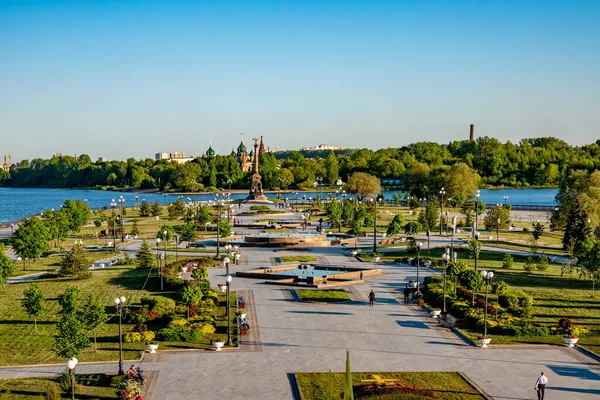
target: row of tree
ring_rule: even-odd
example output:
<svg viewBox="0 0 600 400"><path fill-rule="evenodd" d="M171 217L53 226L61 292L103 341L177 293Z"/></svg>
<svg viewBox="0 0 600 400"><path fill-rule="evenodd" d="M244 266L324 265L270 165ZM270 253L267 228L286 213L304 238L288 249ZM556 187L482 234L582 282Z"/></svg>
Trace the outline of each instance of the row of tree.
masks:
<svg viewBox="0 0 600 400"><path fill-rule="evenodd" d="M276 153L264 153L259 160L264 189L310 188L318 181L331 186L340 178L345 181L354 172L363 172L381 178L400 180L400 186L418 197L442 187L454 187L457 201L464 200L461 178L470 180L479 175L483 184L494 186L502 185L512 187L555 186L573 170L581 169L590 172L600 167L600 141L584 146L571 146L559 139L550 137L525 139L516 144L509 142L503 143L491 137L482 137L472 141L455 141L446 145L430 142L420 142L397 148L387 148L376 151L365 149L323 153L293 151ZM244 173L233 155L200 157L189 163L179 164L165 160L136 160L131 158L126 161L92 162L88 155L76 157L64 156L43 159L23 160L11 166L9 172L0 171L0 185L18 187L84 187L109 186L151 188L167 191L172 190L200 191L222 187L246 188L250 185L251 173Z"/></svg>

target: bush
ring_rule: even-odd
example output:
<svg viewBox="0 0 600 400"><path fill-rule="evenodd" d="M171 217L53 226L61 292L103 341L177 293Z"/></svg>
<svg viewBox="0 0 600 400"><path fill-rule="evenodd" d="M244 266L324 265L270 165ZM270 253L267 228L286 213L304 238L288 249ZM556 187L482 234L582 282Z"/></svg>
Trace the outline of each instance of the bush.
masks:
<svg viewBox="0 0 600 400"><path fill-rule="evenodd" d="M141 333L139 332L128 332L124 334L124 338L123 339L125 343L147 343L153 341L155 337L156 336L154 332L150 331L146 331Z"/></svg>
<svg viewBox="0 0 600 400"><path fill-rule="evenodd" d="M443 276L426 276L423 280L423 285L426 286L430 284L443 284Z"/></svg>
<svg viewBox="0 0 600 400"><path fill-rule="evenodd" d="M46 400L61 400L61 394L57 386L53 384L49 386L48 385L44 398Z"/></svg>
<svg viewBox="0 0 600 400"><path fill-rule="evenodd" d="M152 297L143 297L141 300L142 305L147 305L149 310L155 318L160 318L167 315L171 314L175 311L176 305L175 301L169 298L164 297L160 296L156 296Z"/></svg>
<svg viewBox="0 0 600 400"><path fill-rule="evenodd" d="M523 308L530 308L533 304L533 298L527 295L520 297L519 298L519 306Z"/></svg>
<svg viewBox="0 0 600 400"><path fill-rule="evenodd" d="M523 318L529 317L531 316L531 312L529 308L525 308L517 306L513 306L508 308L508 312L516 317Z"/></svg>
<svg viewBox="0 0 600 400"><path fill-rule="evenodd" d="M528 257L527 261L524 263L523 268L527 273L532 273L536 266L532 258L530 257Z"/></svg>
<svg viewBox="0 0 600 400"><path fill-rule="evenodd" d="M141 322L138 322L134 328L134 332L142 333L148 331L148 326L145 324Z"/></svg>
<svg viewBox="0 0 600 400"><path fill-rule="evenodd" d="M549 267L549 261L547 257L543 256L542 256L538 258L537 263L535 266L538 271L546 271Z"/></svg>
<svg viewBox="0 0 600 400"><path fill-rule="evenodd" d="M517 296L511 292L507 292L499 296L499 304L505 307L514 307L518 306L519 302L519 300Z"/></svg>
<svg viewBox="0 0 600 400"><path fill-rule="evenodd" d="M503 260L502 268L505 269L512 269L514 265L514 261L512 256L510 253L506 253Z"/></svg>
<svg viewBox="0 0 600 400"><path fill-rule="evenodd" d="M558 327L561 329L566 329L570 328L573 324L571 320L567 317L561 317L558 323Z"/></svg>

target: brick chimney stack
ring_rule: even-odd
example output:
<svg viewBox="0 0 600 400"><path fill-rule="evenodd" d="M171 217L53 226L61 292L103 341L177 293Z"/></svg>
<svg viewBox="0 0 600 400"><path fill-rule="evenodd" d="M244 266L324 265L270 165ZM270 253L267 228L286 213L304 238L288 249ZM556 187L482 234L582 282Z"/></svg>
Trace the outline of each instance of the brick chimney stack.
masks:
<svg viewBox="0 0 600 400"><path fill-rule="evenodd" d="M474 140L474 124L470 124L470 133L469 140L472 141Z"/></svg>

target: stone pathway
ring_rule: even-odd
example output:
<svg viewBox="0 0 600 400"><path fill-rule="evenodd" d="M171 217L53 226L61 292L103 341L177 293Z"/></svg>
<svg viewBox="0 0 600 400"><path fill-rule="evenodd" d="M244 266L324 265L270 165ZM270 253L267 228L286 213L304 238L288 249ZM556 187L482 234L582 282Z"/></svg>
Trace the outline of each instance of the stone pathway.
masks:
<svg viewBox="0 0 600 400"><path fill-rule="evenodd" d="M547 391L547 399L596 399L600 394L600 375L597 362L576 350L568 350L562 347L490 348L485 350L468 345L415 306L404 305L398 292L405 282L416 277L416 267L397 265L360 263L341 248L317 248L308 254L326 258L330 263L383 268L384 275L368 278L366 283L352 287L355 299L365 299L372 288L378 296L375 306L370 308L366 300L331 305L294 302L287 290L252 279L234 278L232 290L252 290L254 310L252 318L257 318L260 335L260 351L188 352L162 353L158 360L141 362L144 370L159 371L152 399L166 399L198 398L200 393L231 399L288 399L293 398L288 373L315 371L343 371L345 366L345 350L351 351L353 371L461 371L495 399L535 399L534 381L543 369L550 381ZM247 265L231 266L232 273L268 265L273 250L246 248ZM115 372L116 363L77 366L80 372ZM28 376L61 373L63 366L35 368L22 375ZM209 279L215 284L225 279L225 269L210 269ZM0 369L0 378L11 377L24 371L17 368ZM422 267L421 276L436 272Z"/></svg>

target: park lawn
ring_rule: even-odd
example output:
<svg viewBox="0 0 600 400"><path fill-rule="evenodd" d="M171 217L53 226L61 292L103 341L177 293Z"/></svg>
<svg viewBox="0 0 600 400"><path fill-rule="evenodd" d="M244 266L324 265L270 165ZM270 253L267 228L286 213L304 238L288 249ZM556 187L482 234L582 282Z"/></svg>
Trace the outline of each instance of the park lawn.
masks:
<svg viewBox="0 0 600 400"><path fill-rule="evenodd" d="M420 389L428 389L433 391L436 399L447 400L473 400L486 399L480 393L456 372L352 372L353 387L356 392L357 387L373 381L373 374L377 375L382 379L391 379L416 386ZM308 400L328 398L329 379L331 381L332 399L343 399L345 373L295 373L302 398ZM417 399L422 397L408 395L393 395L373 397L369 399Z"/></svg>
<svg viewBox="0 0 600 400"><path fill-rule="evenodd" d="M300 255L294 255L290 256L281 256L277 257L277 258L280 263L299 262L316 262L317 260L318 259L314 256Z"/></svg>
<svg viewBox="0 0 600 400"><path fill-rule="evenodd" d="M23 365L57 363L64 363L64 359L58 357L53 350L54 346L54 336L57 332L56 323L59 319L57 313L61 309L56 298L70 286L77 286L81 288L82 295L79 301L80 305L84 302L88 295L92 294L106 306L106 313L112 316L115 312L113 298L120 295L126 296L128 305L139 304L142 297L162 295L176 299L177 293L168 291L160 292L160 282L156 276L156 270L140 269L130 266L114 266L93 271L90 279L76 280L69 278L45 278L36 280L46 297L45 311L37 320L38 332L34 331L33 320L25 312L21 306L22 293L31 283L7 284L0 292L0 314L2 318L0 325L0 365ZM118 318L114 317L97 329L98 352L94 352L93 347L82 352L78 358L80 362L103 361L118 361ZM144 343L123 343L124 355L125 360L137 359L144 350ZM226 336L226 324L224 306L216 310L218 331L214 336ZM187 347L208 348L210 343L172 343L165 347ZM133 330L134 324L123 323L123 333ZM224 295L219 293L221 302L224 305ZM174 257L169 256L167 262L175 261ZM232 301L232 310L237 302ZM236 317L232 311L232 320ZM146 286L143 285L149 276Z"/></svg>
<svg viewBox="0 0 600 400"><path fill-rule="evenodd" d="M55 387L61 392L59 378L25 378L21 379L0 380L0 400L4 398L14 400L39 400L41 395L45 394L51 386ZM75 398L98 399L116 399L116 389L118 385L124 377L123 376L102 374L76 374L77 384L75 387ZM71 394L69 389L68 394Z"/></svg>
<svg viewBox="0 0 600 400"><path fill-rule="evenodd" d="M534 301L532 308L532 321L550 327L557 327L559 318L567 316L575 324L587 327L591 331L587 335L580 338L578 344L600 355L600 294L592 295L592 281L560 276L560 266L552 265L547 271L528 274L521 270L495 270L494 280L502 280L508 283L511 289L521 289L533 297ZM520 337L493 335L492 343L499 344L564 344L562 337L558 335L554 335L539 337ZM480 332L465 330L469 337L474 341ZM495 295L491 298L495 302Z"/></svg>
<svg viewBox="0 0 600 400"><path fill-rule="evenodd" d="M303 289L299 289L295 291L301 301L310 302L336 302L349 301L350 299L348 295L344 290L340 289L317 290Z"/></svg>
<svg viewBox="0 0 600 400"><path fill-rule="evenodd" d="M60 263L62 259L62 255L57 254L52 256L42 258L30 263L26 262L24 267L24 261L16 261L15 264L16 270L14 276L18 276L27 275L33 273L46 271L50 272L58 270L60 267ZM117 251L117 253L101 251L96 252L87 252L86 255L90 263L90 264L99 261L120 256L123 254Z"/></svg>

